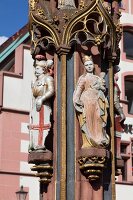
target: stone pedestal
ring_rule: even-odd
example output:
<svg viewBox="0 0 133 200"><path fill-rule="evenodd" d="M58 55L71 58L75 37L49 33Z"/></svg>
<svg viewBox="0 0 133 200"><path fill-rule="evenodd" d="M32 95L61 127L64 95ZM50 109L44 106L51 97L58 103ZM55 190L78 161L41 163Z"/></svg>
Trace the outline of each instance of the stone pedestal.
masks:
<svg viewBox="0 0 133 200"><path fill-rule="evenodd" d="M81 200L87 199L90 200L103 200L103 173L104 169L106 166L107 162L110 157L110 152L105 149L93 148L83 148L78 152L77 157L77 161L78 161L81 174L81 178L80 182L81 184L80 197Z"/></svg>
<svg viewBox="0 0 133 200"><path fill-rule="evenodd" d="M78 160L80 167L80 169L83 175L90 181L94 181L100 179L101 175L102 177L103 169L105 168L107 160L108 160L109 156L109 151L105 150L107 149L90 148L84 148L80 150L78 154Z"/></svg>
<svg viewBox="0 0 133 200"><path fill-rule="evenodd" d="M51 179L53 175L53 156L51 152L46 150L47 151L41 152L33 151L29 153L28 158L28 163L33 164L35 165L31 168L32 171L36 171L35 176L39 177L40 187L40 200L48 200L48 199L52 200L53 198L53 194L51 188L49 188L51 180Z"/></svg>
<svg viewBox="0 0 133 200"><path fill-rule="evenodd" d="M46 152L33 152L29 153L28 160L29 163L35 164L31 169L32 171L36 171L37 173L35 175L40 178L40 182L44 182L42 183L47 184L51 182L51 178L53 174L52 155L53 154L49 151L44 151Z"/></svg>

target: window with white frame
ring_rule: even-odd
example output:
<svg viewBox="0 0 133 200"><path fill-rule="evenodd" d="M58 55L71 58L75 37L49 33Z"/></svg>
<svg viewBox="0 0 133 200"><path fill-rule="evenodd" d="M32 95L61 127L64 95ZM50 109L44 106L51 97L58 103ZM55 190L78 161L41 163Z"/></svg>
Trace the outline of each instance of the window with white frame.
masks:
<svg viewBox="0 0 133 200"><path fill-rule="evenodd" d="M128 181L127 179L127 175L128 171L127 173L128 167L127 168L128 161L130 158L130 154L129 156L128 151L130 144L130 142L125 141L121 141L121 143L120 150L122 159L124 163L123 162L124 165L122 169L122 181Z"/></svg>

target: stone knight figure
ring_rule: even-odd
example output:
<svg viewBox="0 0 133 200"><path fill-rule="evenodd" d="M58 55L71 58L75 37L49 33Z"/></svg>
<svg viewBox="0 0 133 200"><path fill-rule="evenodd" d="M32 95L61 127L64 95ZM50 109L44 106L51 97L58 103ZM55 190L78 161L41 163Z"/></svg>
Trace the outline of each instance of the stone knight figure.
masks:
<svg viewBox="0 0 133 200"><path fill-rule="evenodd" d="M45 141L51 127L50 119L52 112L50 99L54 94L54 80L51 74L51 71L53 67L53 60L43 60L41 55L41 57L37 57L42 59L36 59L35 62L35 75L36 79L35 80L32 84L32 92L33 96L32 101L32 109L30 117L30 126L29 124L30 139L29 152L32 151L42 151L42 152L46 150L45 143Z"/></svg>

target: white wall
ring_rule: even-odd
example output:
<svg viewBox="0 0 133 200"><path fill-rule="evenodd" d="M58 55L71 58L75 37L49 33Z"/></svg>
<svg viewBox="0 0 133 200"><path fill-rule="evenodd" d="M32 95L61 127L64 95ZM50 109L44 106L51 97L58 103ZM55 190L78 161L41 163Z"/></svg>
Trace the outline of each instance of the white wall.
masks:
<svg viewBox="0 0 133 200"><path fill-rule="evenodd" d="M29 196L29 200L39 200L39 184L36 183L40 181L39 180L38 178L34 178L22 176L20 178L20 186L23 185L24 187L28 187L29 189L29 193L28 191Z"/></svg>
<svg viewBox="0 0 133 200"><path fill-rule="evenodd" d="M20 186L23 185L24 187L28 187L29 189L29 200L39 200L39 178L35 177L21 176L20 179ZM31 171L31 166L32 168L33 164L28 164L28 162L26 161L22 161L21 159L20 164L20 172L23 173L29 173L36 174L36 172ZM20 153L28 154L28 150L29 142L30 141L21 139L20 148ZM28 133L27 123L23 123L22 121L21 126L21 131L20 135L22 133L27 135Z"/></svg>
<svg viewBox="0 0 133 200"><path fill-rule="evenodd" d="M116 200L132 200L133 198L133 185L126 185L116 184Z"/></svg>
<svg viewBox="0 0 133 200"><path fill-rule="evenodd" d="M4 84L3 103L3 107L20 110L29 111L30 111L31 93L31 80L32 80L34 76L33 71L33 60L30 54L30 50L26 49L24 49L24 55L23 79L21 79L13 77L4 76Z"/></svg>

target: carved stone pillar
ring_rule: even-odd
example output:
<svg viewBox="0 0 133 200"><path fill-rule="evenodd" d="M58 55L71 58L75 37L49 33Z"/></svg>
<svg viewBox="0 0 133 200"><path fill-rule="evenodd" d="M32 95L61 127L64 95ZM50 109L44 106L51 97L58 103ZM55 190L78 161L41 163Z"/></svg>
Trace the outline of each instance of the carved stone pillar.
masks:
<svg viewBox="0 0 133 200"><path fill-rule="evenodd" d="M106 170L106 164L110 158L110 171L107 172L109 179L110 179L112 171L112 180L108 182L112 187L112 191L108 189L107 194L111 195L109 198L115 199L115 166L114 129L114 115L113 92L113 65L116 60L116 55L119 51L118 46L119 40L117 32L119 27L117 25L118 20L117 15L119 11L118 8L118 1L112 1L113 5L108 3L110 2L101 0L77 1L75 3L74 10L70 5L72 3L66 0L62 3L65 5L69 5L60 10L59 1L53 3L53 0L48 1L36 0L29 0L30 10L30 19L31 49L31 53L34 60L37 55L44 55L44 60L48 60L48 54L52 59L56 57L56 72L54 75L54 81L56 82L55 97L57 103L54 108L54 112L57 112L57 120L54 118L51 124L54 123L53 129L54 145L53 152L54 158L52 158L52 153L47 151L41 152L35 152L33 151L29 153L29 163L35 163L31 171L37 171L36 175L40 178L41 187L40 196L41 200L51 198L51 196L46 194L52 179L52 172L55 179L54 199L69 200L93 200L103 200L103 178L104 170ZM80 66L81 58L80 59L81 49L78 53L78 47L83 50L83 54L94 57L94 65L97 65L94 75L100 78L100 72L105 72L105 75L108 76L109 84L108 93L104 95L110 98L109 106L111 123L104 126L109 130L107 134L110 136L111 144L105 145L107 138L99 139L98 144L101 142L101 146L92 144L86 148L81 146L81 141L80 132L74 114L74 108L72 100L73 93L77 80L81 74L83 62ZM109 61L109 54L115 54L115 58ZM115 11L112 17L111 7ZM81 121L83 126L84 120L84 115ZM76 59L75 54L78 54L78 59ZM72 170L73 175L68 171ZM110 157L110 147L112 155ZM52 70L48 72L52 74ZM97 135L100 133L97 130ZM54 171L53 168L53 162L54 164ZM117 61L119 63L119 57Z"/></svg>
<svg viewBox="0 0 133 200"><path fill-rule="evenodd" d="M61 152L60 165L60 199L65 200L66 200L66 190L67 186L66 179L67 174L66 173L66 153L66 145L67 141L66 128L66 119L67 115L66 104L66 96L67 84L66 86L67 77L66 73L67 69L67 60L66 56L70 50L70 48L68 47L62 46L57 50L57 54L60 56L61 64L61 84L61 106L60 104L61 108L60 119L61 123L60 132L60 148Z"/></svg>

